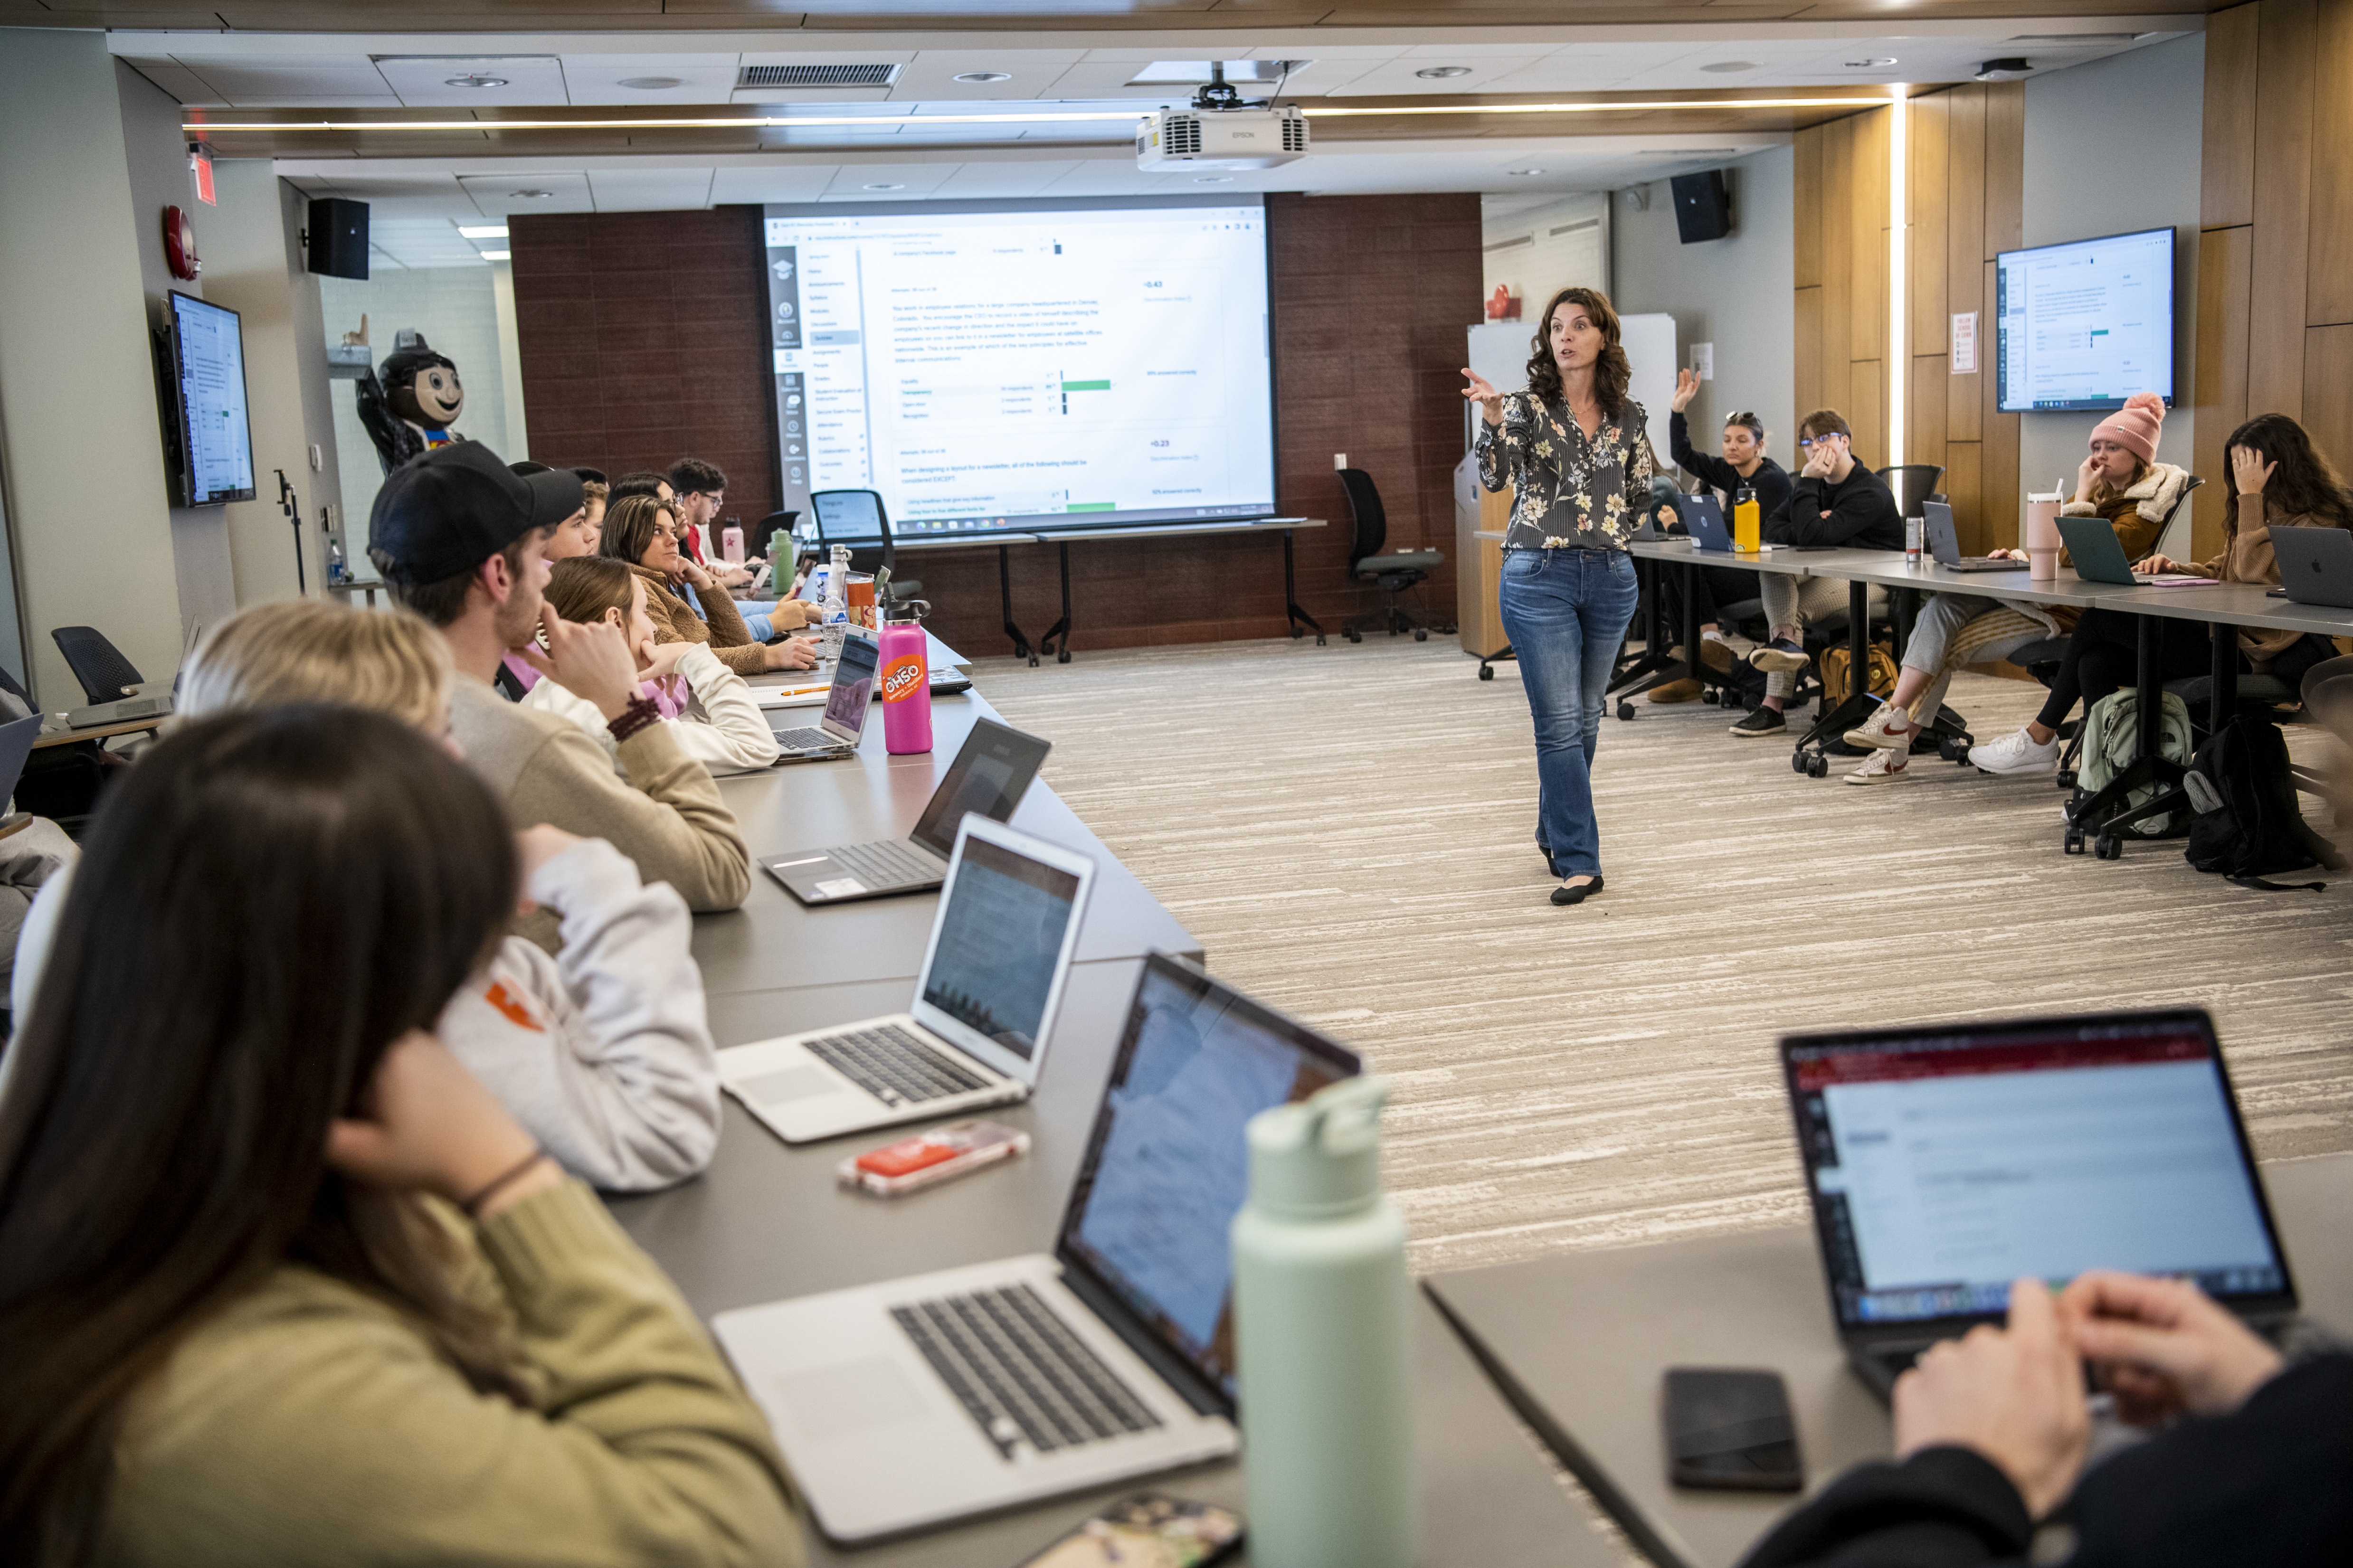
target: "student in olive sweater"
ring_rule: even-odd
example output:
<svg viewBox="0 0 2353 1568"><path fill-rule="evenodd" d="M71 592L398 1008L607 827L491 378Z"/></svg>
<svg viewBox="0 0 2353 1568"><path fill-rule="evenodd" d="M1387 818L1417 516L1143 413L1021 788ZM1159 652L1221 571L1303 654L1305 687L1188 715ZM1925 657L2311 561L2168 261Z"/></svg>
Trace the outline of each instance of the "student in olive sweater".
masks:
<svg viewBox="0 0 2353 1568"><path fill-rule="evenodd" d="M787 1483L765 1423L679 1294L583 1186L569 1178L427 1028L491 947L521 891L514 839L491 792L434 742L395 719L350 708L305 707L222 714L176 729L124 775L93 827L38 999L0 1066L0 1562L238 1568L332 1563L797 1564L803 1549Z"/></svg>

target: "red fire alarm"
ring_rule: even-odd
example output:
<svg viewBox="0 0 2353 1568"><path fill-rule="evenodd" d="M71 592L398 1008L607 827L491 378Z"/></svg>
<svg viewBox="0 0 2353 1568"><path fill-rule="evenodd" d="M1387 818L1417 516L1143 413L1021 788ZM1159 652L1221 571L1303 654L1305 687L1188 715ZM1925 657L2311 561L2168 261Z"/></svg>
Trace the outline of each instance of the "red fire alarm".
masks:
<svg viewBox="0 0 2353 1568"><path fill-rule="evenodd" d="M200 261L197 254L194 226L189 216L178 205L164 207L163 220L164 250L169 271L174 278L183 280L195 280L200 272Z"/></svg>

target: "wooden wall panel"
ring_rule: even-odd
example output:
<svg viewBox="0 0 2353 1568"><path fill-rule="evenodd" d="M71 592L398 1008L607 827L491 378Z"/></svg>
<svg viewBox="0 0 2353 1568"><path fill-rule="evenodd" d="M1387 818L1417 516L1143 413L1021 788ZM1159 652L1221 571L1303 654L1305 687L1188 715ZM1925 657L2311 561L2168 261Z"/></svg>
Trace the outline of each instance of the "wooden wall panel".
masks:
<svg viewBox="0 0 2353 1568"><path fill-rule="evenodd" d="M1882 362L1886 353L1889 300L1887 272L1892 189L1888 174L1892 132L1892 111L1884 109L1853 117L1843 122L1852 127L1846 238L1852 256L1848 273L1847 357L1852 362ZM1847 396L1860 402L1861 390L1851 385Z"/></svg>
<svg viewBox="0 0 2353 1568"><path fill-rule="evenodd" d="M2205 231L2200 235L2198 272L2194 398L2198 415L2193 466L2209 482L2193 495L2193 549L2201 560L2220 548L2226 468L2222 455L2224 439L2248 415L2248 321L2254 230L2247 226Z"/></svg>
<svg viewBox="0 0 2353 1568"><path fill-rule="evenodd" d="M1947 443L1943 459L1947 469L1945 487L1954 510L1957 547L1966 554L1988 553L1996 544L1986 521L1982 485L1982 447L1975 441Z"/></svg>
<svg viewBox="0 0 2353 1568"><path fill-rule="evenodd" d="M2308 209L2306 322L2316 326L2353 321L2353 267L2345 261L2353 256L2353 95L2343 90L2343 69L2353 61L2353 0L2320 0L2316 16L2316 58L2327 90L2318 91L2313 107L2311 184Z"/></svg>
<svg viewBox="0 0 2353 1568"><path fill-rule="evenodd" d="M2210 229L2252 223L2255 152L2259 5L2246 5L2209 15L2205 35L2201 179L2201 226Z"/></svg>
<svg viewBox="0 0 2353 1568"><path fill-rule="evenodd" d="M1905 458L1907 462L1943 464L1947 445L1946 403L1955 379L1949 374L1947 357L1942 354L1912 356L1906 399L1906 439Z"/></svg>
<svg viewBox="0 0 2353 1568"><path fill-rule="evenodd" d="M1795 409L1792 417L1802 418L1805 414L1824 405L1822 322L1824 289L1819 286L1799 289L1794 292L1795 345L1793 363L1793 392ZM1787 448L1795 461L1794 430L1786 437Z"/></svg>
<svg viewBox="0 0 2353 1568"><path fill-rule="evenodd" d="M1972 83L1936 96L1947 102L1947 256L1945 296L1942 308L1947 319L1945 333L1949 334L1949 316L1979 310L1978 273L1984 256L1985 211L1985 86ZM1977 442L1982 437L1981 372L1962 377L1946 397L1947 440ZM1978 363L1982 367L1990 340L1988 319L1981 315L1978 324Z"/></svg>
<svg viewBox="0 0 2353 1568"><path fill-rule="evenodd" d="M1822 279L1820 407L1841 407L1848 400L1851 312L1845 305L1852 290L1853 249L1851 243L1852 203L1844 197L1858 175L1853 156L1855 118L1846 118L1823 126L1822 182L1812 201L1822 212ZM1799 407L1796 416L1801 419L1810 409Z"/></svg>
<svg viewBox="0 0 2353 1568"><path fill-rule="evenodd" d="M1947 309L1949 147L1950 95L1939 93L1917 99L1907 105L1906 239L1909 351L1915 356L1945 353L1950 332ZM1940 446L1944 433L1940 421L1934 434ZM1928 428L1916 418L1910 423L1923 429Z"/></svg>
<svg viewBox="0 0 2353 1568"><path fill-rule="evenodd" d="M1888 447L1886 424L1884 367L1880 360L1858 360L1850 363L1850 380L1845 403L1838 405L1851 427L1852 449L1859 460L1874 468L1886 466Z"/></svg>
<svg viewBox="0 0 2353 1568"><path fill-rule="evenodd" d="M1801 290L1822 284L1822 164L1825 127L1814 126L1796 132L1792 141L1795 202L1793 252L1795 289Z"/></svg>
<svg viewBox="0 0 2353 1568"><path fill-rule="evenodd" d="M1989 260L2000 251L2018 248L2021 246L2025 106L2025 82L2010 81L1986 85L1985 161L1983 258Z"/></svg>
<svg viewBox="0 0 2353 1568"><path fill-rule="evenodd" d="M2023 510L2023 493L2020 466L2021 415L2001 413L1996 405L1998 378L1990 373L1979 374L1981 416L1981 488L1984 549L2018 546ZM1996 265L1989 260L1981 263L1981 321L1992 320Z"/></svg>
<svg viewBox="0 0 2353 1568"><path fill-rule="evenodd" d="M2337 459L2353 453L2353 324L2340 324L2308 329L2304 357L2306 381L2303 423L2317 448ZM2212 488L2222 488L2219 479Z"/></svg>
<svg viewBox="0 0 2353 1568"><path fill-rule="evenodd" d="M2251 410L2300 416L2304 383L2301 364L2306 324L2315 85L2314 53L2317 40L2315 0L2261 0L2253 212L2256 236L2249 312L2248 395Z"/></svg>

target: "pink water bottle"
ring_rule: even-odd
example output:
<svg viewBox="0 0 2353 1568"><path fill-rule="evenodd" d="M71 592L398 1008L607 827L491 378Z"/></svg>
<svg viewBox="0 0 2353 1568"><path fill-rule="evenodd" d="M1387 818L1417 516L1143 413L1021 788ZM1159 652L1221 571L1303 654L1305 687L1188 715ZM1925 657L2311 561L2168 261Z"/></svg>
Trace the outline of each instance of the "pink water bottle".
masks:
<svg viewBox="0 0 2353 1568"><path fill-rule="evenodd" d="M928 752L933 748L931 699L928 678L927 635L920 622L930 607L926 601L892 601L883 609L878 652L880 689L883 705L883 727L887 752L895 754Z"/></svg>

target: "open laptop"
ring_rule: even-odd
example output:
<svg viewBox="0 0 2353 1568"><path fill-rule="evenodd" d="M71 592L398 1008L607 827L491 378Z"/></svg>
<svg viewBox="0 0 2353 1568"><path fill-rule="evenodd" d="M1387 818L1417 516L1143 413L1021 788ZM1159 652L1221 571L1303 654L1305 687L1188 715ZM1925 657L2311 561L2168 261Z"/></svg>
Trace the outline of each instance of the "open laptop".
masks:
<svg viewBox="0 0 2353 1568"><path fill-rule="evenodd" d="M1035 1085L1067 978L1094 871L1092 859L983 818L967 816L955 841L947 878L908 1013L733 1047L717 1053L722 1082L747 1109L787 1142L797 1142L1024 1100Z"/></svg>
<svg viewBox="0 0 2353 1568"><path fill-rule="evenodd" d="M778 729L772 719L770 727L780 748L780 762L831 760L854 754L869 714L876 681L879 655L878 644L862 637L846 636L818 726Z"/></svg>
<svg viewBox="0 0 2353 1568"><path fill-rule="evenodd" d="M978 719L909 837L827 848L794 851L763 859L763 868L802 903L814 906L933 889L942 885L958 824L968 811L1001 823L1010 817L1050 748L1050 742L986 719Z"/></svg>
<svg viewBox="0 0 2353 1568"><path fill-rule="evenodd" d="M1180 959L1147 957L1100 1108L1070 1194L1053 1255L1034 1254L718 1314L712 1327L766 1417L824 1534L851 1543L1229 1455L1236 1449L1229 1227L1248 1192L1245 1123L1260 1110L1298 1100L1362 1069L1353 1052L1236 993Z"/></svg>
<svg viewBox="0 0 2353 1568"><path fill-rule="evenodd" d="M2196 584L2209 581L2195 574L2134 574L2110 522L2098 516L2062 516L2055 521L2073 569L2081 580L2122 584Z"/></svg>
<svg viewBox="0 0 2353 1568"><path fill-rule="evenodd" d="M2003 1319L2011 1280L2037 1277L2057 1287L2094 1267L2188 1279L2260 1330L2276 1330L2295 1312L2296 1295L2208 1015L2189 1009L1790 1037L1778 1043L1837 1329L1852 1366L1882 1395L1928 1344Z"/></svg>
<svg viewBox="0 0 2353 1568"><path fill-rule="evenodd" d="M1923 502L1924 531L1932 560L1941 568L1959 572L2011 572L2031 570L2029 562L1992 557L1964 557L1958 549L1957 529L1950 504L1936 500Z"/></svg>
<svg viewBox="0 0 2353 1568"><path fill-rule="evenodd" d="M1703 491L1678 498L1675 505L1686 530L1697 548L1704 551L1729 552L1734 552L1734 542L1722 511L1719 500L1714 494Z"/></svg>
<svg viewBox="0 0 2353 1568"><path fill-rule="evenodd" d="M2353 608L2353 534L2336 527L2273 529L2270 533L2281 575L2282 595L2296 603L2339 608Z"/></svg>

